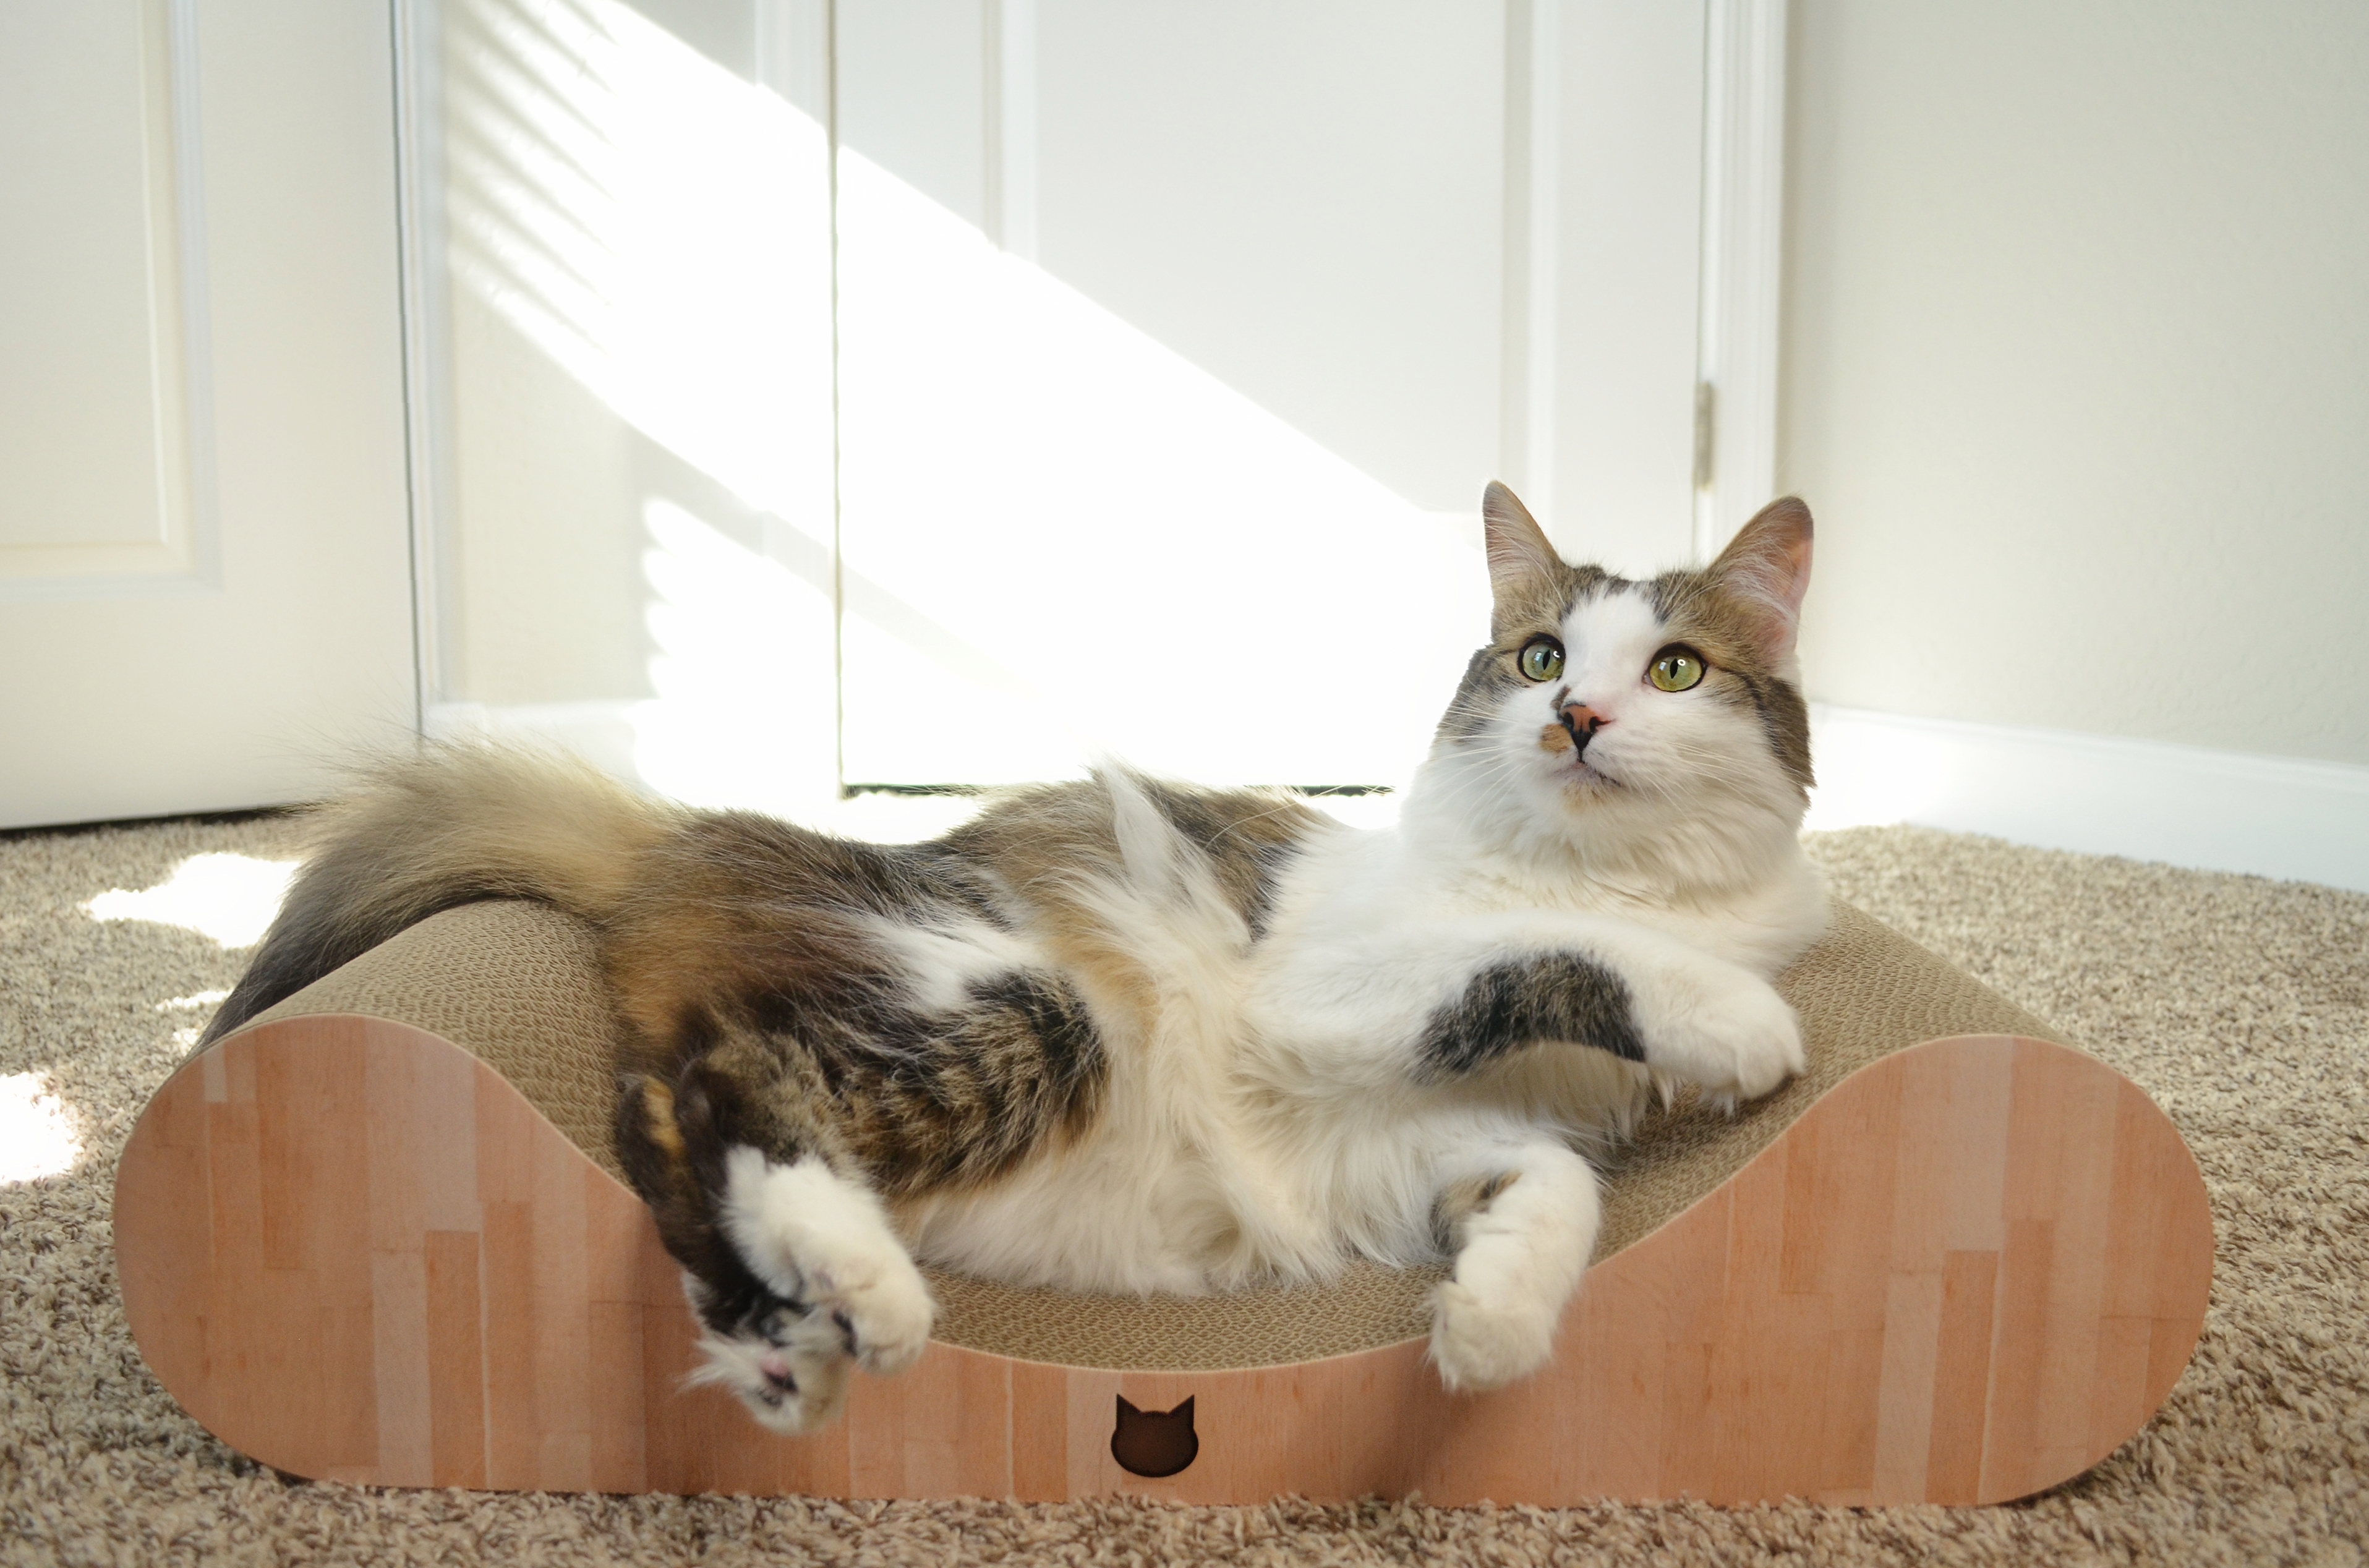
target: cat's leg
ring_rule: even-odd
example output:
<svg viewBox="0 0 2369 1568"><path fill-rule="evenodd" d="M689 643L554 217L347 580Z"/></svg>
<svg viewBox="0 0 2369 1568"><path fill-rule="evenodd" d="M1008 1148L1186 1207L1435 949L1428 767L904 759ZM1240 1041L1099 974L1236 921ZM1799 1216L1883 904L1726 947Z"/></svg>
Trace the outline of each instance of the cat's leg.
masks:
<svg viewBox="0 0 2369 1568"><path fill-rule="evenodd" d="M1536 1369L1550 1357L1556 1327L1592 1256L1600 1214L1596 1173L1585 1161L1557 1140L1543 1138L1516 1145L1493 1144L1459 1151L1442 1170L1447 1179L1434 1210L1453 1257L1453 1274L1435 1290L1429 1353L1445 1385L1454 1391L1478 1391L1502 1386Z"/></svg>
<svg viewBox="0 0 2369 1568"><path fill-rule="evenodd" d="M768 1084L745 1069L731 1071L712 1059L692 1063L672 1085L644 1076L625 1084L615 1126L619 1157L650 1208L668 1250L685 1269L685 1289L701 1322L704 1364L691 1380L725 1385L766 1427L793 1436L825 1425L839 1413L853 1364L885 1375L910 1366L926 1345L934 1310L924 1282L859 1169L836 1152L828 1116L792 1085Z"/></svg>
<svg viewBox="0 0 2369 1568"><path fill-rule="evenodd" d="M1766 1094L1807 1067L1798 1015L1768 981L1743 967L1672 941L1631 944L1619 971L1629 994L1642 1062L1658 1076L1697 1085L1714 1100L1730 1104Z"/></svg>
<svg viewBox="0 0 2369 1568"><path fill-rule="evenodd" d="M1300 1061L1353 1075L1376 1061L1366 1043L1377 1038L1406 1041L1415 1079L1437 1082L1471 1076L1536 1046L1553 1041L1600 1049L1730 1101L1764 1094L1806 1066L1798 1020L1767 980L1742 966L1630 922L1594 917L1495 916L1432 924L1420 931L1333 945L1312 944L1263 980L1263 1025L1276 1037L1294 1040Z"/></svg>

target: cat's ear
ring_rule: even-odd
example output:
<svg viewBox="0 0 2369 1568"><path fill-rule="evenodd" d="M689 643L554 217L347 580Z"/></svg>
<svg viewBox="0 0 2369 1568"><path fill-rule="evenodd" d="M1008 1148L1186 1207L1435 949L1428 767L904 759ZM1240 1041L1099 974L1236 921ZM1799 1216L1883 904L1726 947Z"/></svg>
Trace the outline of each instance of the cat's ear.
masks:
<svg viewBox="0 0 2369 1568"><path fill-rule="evenodd" d="M1814 528L1810 509L1798 498L1785 497L1770 503L1747 521L1711 567L1710 574L1744 606L1755 622L1755 634L1765 657L1779 664L1793 656L1801 607L1810 580Z"/></svg>
<svg viewBox="0 0 2369 1568"><path fill-rule="evenodd" d="M1515 493L1502 482L1493 481L1484 489L1482 510L1493 598L1501 620L1515 607L1531 605L1540 599L1554 598L1564 566L1550 540Z"/></svg>

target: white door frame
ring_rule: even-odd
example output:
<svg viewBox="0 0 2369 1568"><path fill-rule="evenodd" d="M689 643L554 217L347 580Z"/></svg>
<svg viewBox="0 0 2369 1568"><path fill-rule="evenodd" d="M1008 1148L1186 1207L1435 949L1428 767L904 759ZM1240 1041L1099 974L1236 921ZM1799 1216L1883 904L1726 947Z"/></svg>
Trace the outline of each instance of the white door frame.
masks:
<svg viewBox="0 0 2369 1568"><path fill-rule="evenodd" d="M1700 560L1709 561L1752 514L1774 497L1781 316L1788 0L1708 0L1705 110L1705 165L1700 380L1698 395L1696 551Z"/></svg>

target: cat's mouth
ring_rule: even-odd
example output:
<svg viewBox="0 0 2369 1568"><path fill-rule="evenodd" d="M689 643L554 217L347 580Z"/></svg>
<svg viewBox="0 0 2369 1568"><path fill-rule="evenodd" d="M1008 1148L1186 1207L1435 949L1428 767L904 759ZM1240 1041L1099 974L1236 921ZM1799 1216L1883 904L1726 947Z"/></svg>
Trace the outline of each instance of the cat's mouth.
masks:
<svg viewBox="0 0 2369 1568"><path fill-rule="evenodd" d="M1623 787L1623 781L1604 770L1584 752L1575 752L1553 770L1553 776L1561 787L1573 793L1585 794Z"/></svg>
<svg viewBox="0 0 2369 1568"><path fill-rule="evenodd" d="M1600 786L1618 787L1622 782L1590 761L1589 751L1601 749L1593 746L1596 726L1582 731L1566 712L1542 727L1539 739L1539 750L1557 759L1551 768L1551 775L1563 787L1584 793Z"/></svg>

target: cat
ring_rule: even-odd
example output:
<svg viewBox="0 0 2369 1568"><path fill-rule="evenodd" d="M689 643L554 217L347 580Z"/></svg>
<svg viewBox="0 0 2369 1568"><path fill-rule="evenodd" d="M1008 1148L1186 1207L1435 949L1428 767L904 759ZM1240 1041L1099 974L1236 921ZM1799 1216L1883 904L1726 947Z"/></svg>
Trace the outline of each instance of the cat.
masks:
<svg viewBox="0 0 2369 1568"><path fill-rule="evenodd" d="M915 1259L1012 1283L1110 1292L1207 1292L1254 1281L1322 1280L1356 1254L1394 1265L1452 1259L1431 1300L1430 1360L1451 1389L1492 1389L1536 1369L1593 1252L1597 1176L1581 1150L1626 1126L1655 1090L1688 1085L1725 1103L1763 1094L1805 1066L1798 1022L1769 981L1825 930L1825 895L1797 839L1812 774L1795 643L1814 525L1798 499L1771 503L1709 566L1634 580L1563 561L1512 491L1491 485L1482 507L1493 614L1390 830L1353 830L1283 792L1195 788L1106 765L1087 780L1012 790L938 841L894 847L846 841L750 812L685 809L643 797L576 762L482 746L423 747L323 812L318 845L208 1039L436 910L490 897L541 898L589 922L626 1036L614 1126L619 1157L679 1265L702 1329L702 1369L775 1432L813 1431L839 1412L853 1366L893 1374L922 1353L934 1309ZM1355 715L1354 678L1327 704Z"/></svg>

